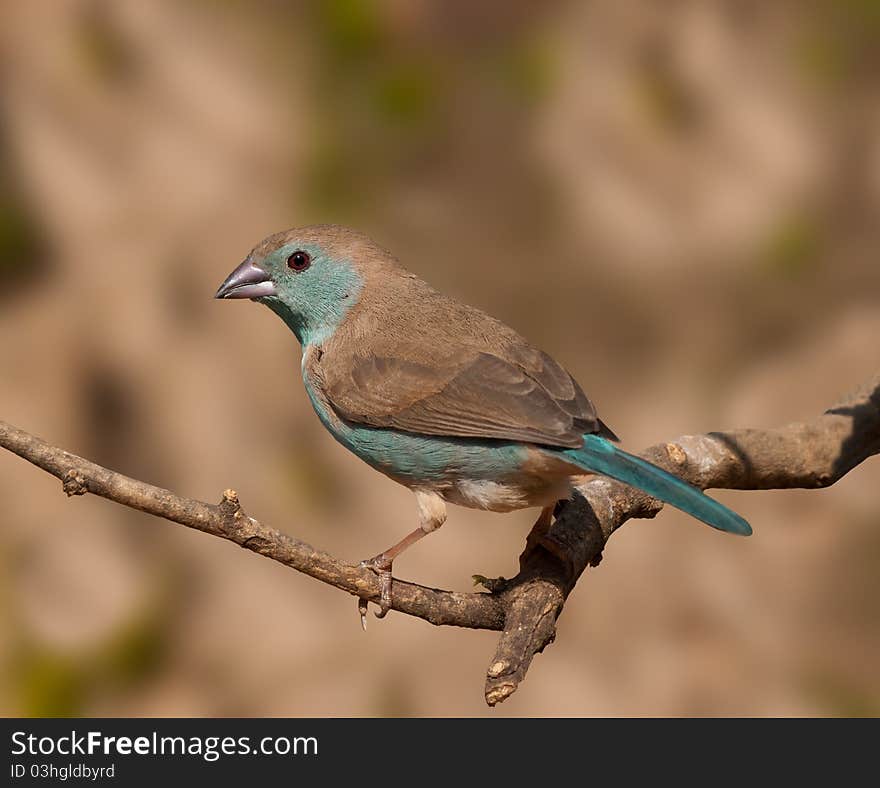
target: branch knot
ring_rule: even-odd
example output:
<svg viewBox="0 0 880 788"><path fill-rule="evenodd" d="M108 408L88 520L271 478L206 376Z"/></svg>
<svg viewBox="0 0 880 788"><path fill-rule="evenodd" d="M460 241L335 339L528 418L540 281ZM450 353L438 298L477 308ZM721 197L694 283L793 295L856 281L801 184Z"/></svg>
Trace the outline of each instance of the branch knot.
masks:
<svg viewBox="0 0 880 788"><path fill-rule="evenodd" d="M222 498L218 507L221 523L224 530L228 533L233 533L239 530L242 526L242 521L247 519L241 506L237 492L232 489L226 489L223 493Z"/></svg>
<svg viewBox="0 0 880 788"><path fill-rule="evenodd" d="M66 473L62 482L63 490L68 497L84 495L89 491L86 480L79 470L75 469L71 469Z"/></svg>

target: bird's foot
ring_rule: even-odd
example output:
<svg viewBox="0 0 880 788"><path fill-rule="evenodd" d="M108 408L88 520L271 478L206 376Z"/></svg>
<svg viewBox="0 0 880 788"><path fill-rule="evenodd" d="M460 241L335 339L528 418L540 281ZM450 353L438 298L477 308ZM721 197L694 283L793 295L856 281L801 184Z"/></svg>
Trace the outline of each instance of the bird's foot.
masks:
<svg viewBox="0 0 880 788"><path fill-rule="evenodd" d="M379 611L374 614L378 618L384 618L391 608L392 572L393 558L389 558L386 553L382 553L372 558L359 563L361 567L371 569L378 575L380 587ZM358 605L362 626L365 630L366 623L367 599L360 598Z"/></svg>
<svg viewBox="0 0 880 788"><path fill-rule="evenodd" d="M436 529L443 520L430 527L424 526L417 528L397 543L373 558L361 562L360 567L372 569L379 577L380 587L379 612L375 613L377 618L384 618L391 608L392 600L392 563L396 557L417 541L424 537L426 533ZM358 607L361 618L362 627L366 629L366 620L367 600L360 598Z"/></svg>

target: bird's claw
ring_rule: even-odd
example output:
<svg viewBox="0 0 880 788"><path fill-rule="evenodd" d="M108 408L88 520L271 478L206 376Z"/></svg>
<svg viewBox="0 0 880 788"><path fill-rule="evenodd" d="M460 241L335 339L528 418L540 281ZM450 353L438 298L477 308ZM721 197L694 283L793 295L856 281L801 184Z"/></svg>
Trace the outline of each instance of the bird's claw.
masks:
<svg viewBox="0 0 880 788"><path fill-rule="evenodd" d="M380 598L377 604L379 609L375 614L376 618L383 619L391 608L392 570L392 561L387 559L383 553L370 559L359 562L361 567L371 569L378 575L380 586ZM363 629L366 630L366 613L368 604L366 599L360 598L358 602L358 608Z"/></svg>

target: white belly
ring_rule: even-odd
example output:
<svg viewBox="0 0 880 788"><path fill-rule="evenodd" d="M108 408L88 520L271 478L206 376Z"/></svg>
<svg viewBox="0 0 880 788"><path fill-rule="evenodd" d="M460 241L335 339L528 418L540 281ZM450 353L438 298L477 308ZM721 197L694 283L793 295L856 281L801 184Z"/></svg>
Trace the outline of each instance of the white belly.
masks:
<svg viewBox="0 0 880 788"><path fill-rule="evenodd" d="M470 508L501 512L508 512L524 508L549 506L559 500L569 498L571 494L571 485L567 479L549 483L532 479L524 484L486 480L475 480L463 479L454 482L451 486L437 492L448 502Z"/></svg>

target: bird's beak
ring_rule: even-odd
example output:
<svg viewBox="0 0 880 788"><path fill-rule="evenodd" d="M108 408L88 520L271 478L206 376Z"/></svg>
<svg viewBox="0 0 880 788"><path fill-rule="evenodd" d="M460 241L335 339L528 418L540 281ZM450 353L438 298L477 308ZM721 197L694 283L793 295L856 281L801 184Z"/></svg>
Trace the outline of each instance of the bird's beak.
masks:
<svg viewBox="0 0 880 788"><path fill-rule="evenodd" d="M233 271L220 286L214 297L220 299L254 299L262 297L276 295L275 286L267 272L247 259Z"/></svg>

